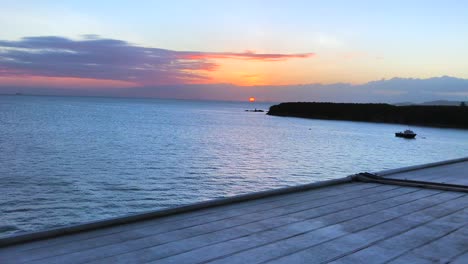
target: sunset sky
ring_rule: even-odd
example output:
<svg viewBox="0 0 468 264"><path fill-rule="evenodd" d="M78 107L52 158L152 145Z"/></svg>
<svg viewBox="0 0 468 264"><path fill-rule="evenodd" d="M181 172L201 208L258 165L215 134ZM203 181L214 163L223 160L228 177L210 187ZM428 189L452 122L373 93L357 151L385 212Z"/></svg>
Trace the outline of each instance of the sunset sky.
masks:
<svg viewBox="0 0 468 264"><path fill-rule="evenodd" d="M257 1L253 0L223 1L183 1L2 1L0 12L0 93L8 87L79 89L90 91L166 86L228 84L240 88L254 86L285 86L309 84L337 84L362 85L372 81L397 77L426 79L445 75L468 80L468 4L463 1L396 1ZM464 97L466 90L458 92Z"/></svg>

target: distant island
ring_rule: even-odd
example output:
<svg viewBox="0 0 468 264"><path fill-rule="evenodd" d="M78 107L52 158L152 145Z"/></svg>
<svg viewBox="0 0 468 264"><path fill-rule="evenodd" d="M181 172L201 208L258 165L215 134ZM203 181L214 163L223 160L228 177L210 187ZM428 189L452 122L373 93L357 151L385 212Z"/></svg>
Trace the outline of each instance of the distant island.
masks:
<svg viewBox="0 0 468 264"><path fill-rule="evenodd" d="M411 125L458 128L468 129L468 107L464 103L458 106L411 105L405 106L398 106L387 104L368 104L346 103L329 103L307 102L289 102L271 106L267 114L277 116L284 116L333 120L360 121L368 122L391 123Z"/></svg>
<svg viewBox="0 0 468 264"><path fill-rule="evenodd" d="M425 105L440 106L444 105L445 106L459 106L463 103L466 104L466 102L460 101L439 100L438 100L434 101L430 101L421 103L419 103L406 102L396 103L392 105L400 106L419 105Z"/></svg>

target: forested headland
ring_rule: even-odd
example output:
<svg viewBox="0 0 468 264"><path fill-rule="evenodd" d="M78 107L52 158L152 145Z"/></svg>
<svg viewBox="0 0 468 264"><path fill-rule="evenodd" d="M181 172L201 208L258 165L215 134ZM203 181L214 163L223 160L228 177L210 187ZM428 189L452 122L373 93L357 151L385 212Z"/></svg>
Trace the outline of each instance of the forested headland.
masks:
<svg viewBox="0 0 468 264"><path fill-rule="evenodd" d="M399 124L459 128L468 129L468 106L463 105L459 106L434 106L420 105L398 106L387 104L368 104L346 103L329 103L307 102L289 102L271 106L267 114L277 116L284 116L333 120L361 121L368 122L393 123Z"/></svg>

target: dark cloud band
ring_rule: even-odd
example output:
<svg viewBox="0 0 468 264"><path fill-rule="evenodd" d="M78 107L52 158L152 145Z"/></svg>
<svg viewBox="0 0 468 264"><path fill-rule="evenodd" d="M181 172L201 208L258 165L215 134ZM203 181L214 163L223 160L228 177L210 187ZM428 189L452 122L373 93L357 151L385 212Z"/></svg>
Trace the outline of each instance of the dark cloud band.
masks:
<svg viewBox="0 0 468 264"><path fill-rule="evenodd" d="M134 45L125 41L112 39L104 39L94 35L87 35L83 40L76 40L54 36L44 37L25 37L18 41L0 41L0 76L10 76L14 75L56 77L71 77L127 81L147 85L191 83L208 79L206 72L216 70L218 65L213 59L234 59L272 61L285 60L293 58L307 58L313 56L313 53L295 54L259 54L249 51L239 53L229 52L225 53L216 52L177 51L155 48L151 48Z"/></svg>

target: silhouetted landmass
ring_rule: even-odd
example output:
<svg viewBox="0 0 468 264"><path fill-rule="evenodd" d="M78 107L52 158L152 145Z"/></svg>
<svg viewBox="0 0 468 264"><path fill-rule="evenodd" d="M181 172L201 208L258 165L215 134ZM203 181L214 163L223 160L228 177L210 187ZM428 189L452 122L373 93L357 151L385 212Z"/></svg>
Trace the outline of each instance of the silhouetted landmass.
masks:
<svg viewBox="0 0 468 264"><path fill-rule="evenodd" d="M267 115L298 117L319 119L357 121L391 123L443 127L461 128L468 129L468 107L458 106L432 106L422 105L398 106L387 104L364 104L342 103L326 103L304 102L294 102L290 103L283 103L271 106Z"/></svg>
<svg viewBox="0 0 468 264"><path fill-rule="evenodd" d="M432 101L420 103L404 102L394 103L393 105L399 106L418 105L429 105L436 106L441 105L454 106L458 106L462 104L460 103L466 103L462 101L458 101L440 100L435 100L437 101Z"/></svg>

